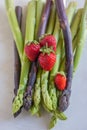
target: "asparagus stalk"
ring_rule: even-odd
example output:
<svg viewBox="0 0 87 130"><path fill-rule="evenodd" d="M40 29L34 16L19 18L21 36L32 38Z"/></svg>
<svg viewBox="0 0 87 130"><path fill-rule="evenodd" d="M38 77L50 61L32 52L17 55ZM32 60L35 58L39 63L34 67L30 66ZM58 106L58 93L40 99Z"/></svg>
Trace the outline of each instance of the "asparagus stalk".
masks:
<svg viewBox="0 0 87 130"><path fill-rule="evenodd" d="M81 55L83 48L86 38L87 34L87 0L85 2L84 9L82 15L81 23L80 24L80 28L77 39L76 42L77 40L77 45L75 54L74 59L74 72L75 72L78 66L78 65Z"/></svg>
<svg viewBox="0 0 87 130"><path fill-rule="evenodd" d="M53 116L52 117L50 122L49 129L52 129L55 125L57 122L58 118L61 120L66 120L67 118L63 113L57 110L58 111L55 111Z"/></svg>
<svg viewBox="0 0 87 130"><path fill-rule="evenodd" d="M83 9L79 9L76 14L74 18L73 22L71 26L71 30L73 43L72 45L73 47L73 54L74 54L76 46L77 46L77 40L76 42L77 36L77 34L79 29L79 25L81 20L82 14ZM65 73L65 57L64 57L60 65L60 67L59 71L64 71Z"/></svg>
<svg viewBox="0 0 87 130"><path fill-rule="evenodd" d="M60 64L60 58L61 58L61 49L62 49L62 45L61 42L63 42L62 34L60 35L60 39L58 45L57 45L57 60L55 65L52 71L51 71L51 73L50 73L50 78L49 78L49 93L50 93L50 96L53 103L54 112L53 112L53 115L51 119L50 126L48 127L53 128L55 125L57 121L57 120L59 118L60 120L66 120L67 119L66 116L63 113L60 113L60 111L57 110L57 111L55 109L57 107L57 104L59 102L57 97L59 97L59 96L61 92L57 91L56 97L57 96L56 98L54 98L55 97L54 95L56 90L55 88L55 84L54 84L54 77L56 74L58 70L59 67L59 64ZM67 15L69 23L71 25L72 22L72 19L73 19L76 10L76 3L73 3L71 2L66 10ZM54 34L53 35L56 36L57 33L56 34L54 29ZM60 26L58 21L58 26ZM57 98L57 100L55 100ZM58 94L59 93L59 95ZM57 101L57 102L56 101Z"/></svg>
<svg viewBox="0 0 87 130"><path fill-rule="evenodd" d="M76 36L79 28L80 20L81 22L82 13L83 9L78 9L77 13L76 13L72 24L71 27L72 38L74 41L75 36Z"/></svg>
<svg viewBox="0 0 87 130"><path fill-rule="evenodd" d="M59 20L57 16L57 12L56 14L56 18L55 22L56 20L53 32L54 37L56 38L56 42L58 43L60 34L60 27Z"/></svg>
<svg viewBox="0 0 87 130"><path fill-rule="evenodd" d="M51 72L50 71L49 82L49 90L51 99L52 99L54 111L56 109L57 105L57 101L55 96L54 96L56 92L54 81L54 78L58 71L59 70L60 60L62 53L61 48L62 50L62 44L61 44L63 41L62 35L61 34L59 42L57 46L57 52L56 50L57 59L55 64ZM71 2L66 10L67 16L69 23L70 26L72 22L72 20L73 19L76 9L76 3L75 2ZM55 37L58 33L59 36L59 34L60 28L57 34L57 31L55 34L56 27L53 34ZM60 27L59 22L58 20L58 27L59 25L58 29Z"/></svg>
<svg viewBox="0 0 87 130"><path fill-rule="evenodd" d="M17 91L19 86L20 76L21 69L21 65L19 56L16 45L15 44L17 43L14 43L14 82L15 86L14 90L14 94L17 95ZM22 7L18 6L17 5L16 9L15 9L18 22L20 28L21 30L22 16Z"/></svg>
<svg viewBox="0 0 87 130"><path fill-rule="evenodd" d="M12 108L13 113L14 115L17 111L21 110L20 109L23 105L23 96L25 91L28 78L28 74L30 66L30 63L25 54L24 52L23 57L23 58L21 66L21 74L19 88L17 94L17 95L14 100ZM34 39L34 34L35 20L35 13L36 3L35 1L31 1L30 3L29 1L27 14L26 27L26 33L25 40L25 44L30 41L33 41Z"/></svg>
<svg viewBox="0 0 87 130"><path fill-rule="evenodd" d="M53 4L51 8L51 11L48 24L47 28L46 33L49 34L53 33L53 31L55 24L56 13L55 8L55 4Z"/></svg>
<svg viewBox="0 0 87 130"><path fill-rule="evenodd" d="M14 39L16 44L20 59L20 60L22 64L23 47L23 41L24 43L21 31L19 26L18 23L15 11L14 2L14 0L5 0L6 9L9 22L12 32Z"/></svg>
<svg viewBox="0 0 87 130"><path fill-rule="evenodd" d="M39 113L41 98L41 87L40 82L41 84L40 80L41 74L41 68L39 67L36 78L35 86L34 95L33 94L34 98L33 101L34 99L33 103L34 102L32 107L31 107L30 111L32 115L37 114ZM35 34L35 39L37 40L38 39L37 35L39 26L40 25L40 21L43 9L44 3L41 1L37 1L37 2L36 6L37 4L36 11L36 21Z"/></svg>
<svg viewBox="0 0 87 130"><path fill-rule="evenodd" d="M51 70L51 74L49 82L49 93L47 93L47 97L50 96L48 99L49 99L50 103L48 101L48 106L49 104L50 108L47 107L47 108L49 111L51 107L51 111L52 109L55 110L56 110L57 104L56 87L55 89L55 87L53 77L58 70L58 66L59 62L58 63L59 60L58 59L60 59L59 56L60 53L60 57L61 56L60 52L61 54L61 38L59 44L60 42L60 47L58 43L57 51L58 55L57 55L57 61L52 71ZM71 7L75 4L70 4L68 8L67 7L68 12L67 10L68 19L70 15L70 22L69 20L70 24L72 20L71 19L73 18L76 8L76 4L74 8ZM57 22L55 26L54 33L53 34L58 41L59 30L61 30L57 28L60 28L58 19L57 17L56 22ZM42 79L43 82L42 83L43 87L44 85L46 89L47 88L48 80L47 82L48 78L48 74L50 73L46 72L47 73L46 75L44 71L43 70L42 76L44 76L43 81ZM72 10L73 13L71 13L71 8ZM46 104L47 106L47 101ZM51 106L52 103L52 108ZM51 97L51 101L50 99Z"/></svg>
<svg viewBox="0 0 87 130"><path fill-rule="evenodd" d="M76 13L77 7L77 2L73 1L75 2L70 2L67 9L66 10L66 15L69 11L69 17L67 14L68 20L68 22L71 27L74 17L75 13ZM62 50L61 59L63 59L65 55L64 41L63 39L62 43L63 41L62 46Z"/></svg>
<svg viewBox="0 0 87 130"><path fill-rule="evenodd" d="M38 28L40 28L38 32L38 38L40 38L43 34L44 36L45 31L46 33L46 28L48 20L50 13L51 8L53 1L54 0L47 0L46 3L46 4L43 11L42 15L42 19L40 25L40 27ZM46 19L46 20L45 21L45 19Z"/></svg>
<svg viewBox="0 0 87 130"><path fill-rule="evenodd" d="M56 4L58 15L60 22L61 27L63 32L65 44L66 61L66 73L67 81L66 88L63 92L60 98L59 103L59 108L61 112L62 110L62 112L66 110L69 104L69 100L71 92L72 77L73 69L73 57L72 46L72 42L71 33L67 17L65 11L64 7L63 0L56 0Z"/></svg>
<svg viewBox="0 0 87 130"><path fill-rule="evenodd" d="M41 75L42 69L39 67L38 69L36 81L35 85L34 96L34 101L33 106L30 111L32 115L39 114L40 107L41 99Z"/></svg>
<svg viewBox="0 0 87 130"><path fill-rule="evenodd" d="M68 18L68 22L71 26L74 16L75 12L76 12L77 6L77 2L73 1L75 2L70 2L67 9L66 10L66 14L70 13L69 14L69 17L68 15L66 16L70 18Z"/></svg>
<svg viewBox="0 0 87 130"><path fill-rule="evenodd" d="M34 104L32 108L31 107L31 111L32 115L37 114L39 112L41 99L41 87L40 89L41 85L40 83L42 82L40 80L42 79L40 78L42 74L41 75L42 69L39 67L37 74L36 82L35 85L34 98ZM49 34L53 31L50 30L53 30L55 16L55 8L53 3L53 6L52 6L50 15L47 29L46 33ZM39 18L41 17L39 16L38 15L40 15L42 14L38 12L41 12L39 11L40 1L37 2L37 19L38 19L37 22L41 20ZM50 26L51 21L52 23ZM48 75L47 71L46 74ZM37 25L36 28L38 28ZM52 24L53 26L51 26Z"/></svg>
<svg viewBox="0 0 87 130"><path fill-rule="evenodd" d="M40 85L41 87L40 82L41 84L40 79L40 77L44 74L40 72L42 72L41 69L38 69L37 77L35 85L34 99L34 105L31 111L32 111L32 114L36 114L39 110L40 108L39 104L40 106L41 97L40 92L41 94ZM53 3L53 6L52 6L50 15L48 25L46 32L47 34L51 34L53 32L55 17L55 6ZM45 75L47 75L47 79L44 80L48 80L48 74L50 73L46 72L45 71ZM44 84L47 85L49 84Z"/></svg>
<svg viewBox="0 0 87 130"><path fill-rule="evenodd" d="M41 77L41 81L42 95L43 101L45 108L49 111L53 109L52 106L52 102L49 94L48 87L48 78L49 72L42 70ZM53 4L50 17L49 20L49 21L46 33L48 34L52 34L54 28L55 14L55 5ZM53 17L54 17L54 18L53 19ZM57 26L57 25L56 24L56 26ZM57 30L57 29L56 28L56 30Z"/></svg>
<svg viewBox="0 0 87 130"><path fill-rule="evenodd" d="M59 51L58 47L59 48L57 44L57 48L56 54L57 58L55 59L57 59L55 64L51 72L50 71L49 79L48 83L49 81L49 93L52 103L52 107L55 112L57 105L57 101L56 88L54 86L54 82L51 81L53 81L53 77L54 73L58 72L55 70L57 70L57 66L55 65L58 65L58 61L59 55L58 56ZM57 41L58 44L59 37L59 34L60 30L59 21L57 15L56 16L56 22L53 34L55 37ZM57 52L58 50L58 54Z"/></svg>
<svg viewBox="0 0 87 130"><path fill-rule="evenodd" d="M27 110L29 110L32 104L33 99L32 96L33 96L31 92L33 90L31 90L33 87L36 79L37 67L38 61L36 61L32 63L30 74L28 87L27 86L27 90L24 96L24 108ZM38 40L43 34L44 36L44 34L46 30L48 20L50 13L51 8L53 1L51 0L47 0L46 4L43 11L41 21L39 28L38 35ZM32 81L32 85L30 80L33 79Z"/></svg>
<svg viewBox="0 0 87 130"><path fill-rule="evenodd" d="M35 40L38 40L37 33L38 33L38 29L40 24L41 15L43 10L44 2L43 4L42 0L38 0L36 3L36 20L35 33Z"/></svg>
<svg viewBox="0 0 87 130"><path fill-rule="evenodd" d="M17 89L18 90L20 78L21 66L19 55L17 49L15 41L14 42L14 83L15 87L14 88L14 93L16 97L17 93ZM21 30L22 18L22 7L18 6L16 6L15 10L18 22L20 28ZM14 113L14 117L18 116L21 112L21 108L15 115ZM13 100L14 100L14 99L13 98Z"/></svg>

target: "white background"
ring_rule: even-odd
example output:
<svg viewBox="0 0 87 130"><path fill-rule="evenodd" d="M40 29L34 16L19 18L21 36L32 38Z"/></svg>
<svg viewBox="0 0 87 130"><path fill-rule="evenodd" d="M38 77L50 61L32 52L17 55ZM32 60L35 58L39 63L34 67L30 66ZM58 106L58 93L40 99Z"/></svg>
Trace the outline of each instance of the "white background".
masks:
<svg viewBox="0 0 87 130"><path fill-rule="evenodd" d="M23 111L23 112L18 118L14 119L12 115L12 106L13 90L14 86L13 75L13 65L14 67L13 60L13 41L12 36L8 23L7 19L3 0L0 0L0 130L47 130L47 127L49 123L49 115L45 112L43 112L43 116L40 118L35 117L31 117L28 113ZM58 123L54 129L52 130L87 130L87 42L86 42L81 59L78 69L74 77L73 82L72 89L71 104L69 108L66 112L66 114L68 118L68 120L64 122L62 121L58 121ZM21 4L19 5L25 5L27 1L28 0L19 0L16 2ZM83 0L78 0L79 2L79 6L82 6L83 4Z"/></svg>

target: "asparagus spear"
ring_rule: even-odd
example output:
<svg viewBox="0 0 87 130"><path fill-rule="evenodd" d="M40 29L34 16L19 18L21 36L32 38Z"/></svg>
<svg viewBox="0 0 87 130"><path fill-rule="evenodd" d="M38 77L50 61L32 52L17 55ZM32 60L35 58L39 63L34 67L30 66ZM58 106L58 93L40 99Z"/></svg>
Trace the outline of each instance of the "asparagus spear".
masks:
<svg viewBox="0 0 87 130"><path fill-rule="evenodd" d="M53 0L47 0L46 2L46 6L44 8L42 18L44 19L41 20L40 27L38 28L40 28L38 32L38 38L40 38L43 34L44 36L45 31L46 33L46 28L47 24L50 13L51 7L53 3ZM45 20L46 18L47 20ZM42 25L43 25L43 26L42 27Z"/></svg>
<svg viewBox="0 0 87 130"><path fill-rule="evenodd" d="M39 111L40 107L39 104L40 106L41 97L40 92L41 94L40 85L41 87L40 82L40 78L43 74L44 73L40 73L42 72L41 68L39 69L38 70L37 77L35 85L34 99L34 105L31 111L33 115L34 114L35 114ZM47 29L46 33L49 34L51 34L53 32L55 17L55 5L53 4L52 6L50 15ZM47 75L50 73L46 72L45 72L45 75L49 76ZM48 81L48 78L47 79Z"/></svg>
<svg viewBox="0 0 87 130"><path fill-rule="evenodd" d="M71 27L72 21L73 23L74 16L76 12L77 8L77 2L73 1L75 2L70 2L66 11L66 15L69 11L69 16L67 14L67 17L69 17L68 21L68 22ZM62 45L62 50L61 59L63 59L65 55L64 41L64 39Z"/></svg>
<svg viewBox="0 0 87 130"><path fill-rule="evenodd" d="M36 81L35 85L34 96L34 102L32 107L30 111L32 115L38 114L37 115L41 112L39 112L40 108L41 98L41 78L40 80L42 69L39 67L38 69Z"/></svg>
<svg viewBox="0 0 87 130"><path fill-rule="evenodd" d="M19 55L21 63L22 63L23 48L23 41L24 43L23 39L22 34L20 30L20 27L19 27L16 15L15 10L14 4L14 0L5 0L6 9L9 22L13 35L17 48Z"/></svg>
<svg viewBox="0 0 87 130"><path fill-rule="evenodd" d="M24 52L23 57L23 58L21 66L21 74L19 88L17 93L17 97L16 95L14 102L13 103L12 110L14 115L17 111L21 110L20 109L23 105L23 96L25 91L28 78L28 74L30 66L30 63L25 54ZM26 27L26 33L25 40L25 44L30 41L33 41L34 39L34 34L35 20L35 13L36 3L35 1L31 1L30 3L29 1L27 14Z"/></svg>
<svg viewBox="0 0 87 130"><path fill-rule="evenodd" d="M79 28L80 21L82 16L82 13L83 9L78 9L77 13L76 13L72 24L71 27L72 39L74 40L75 37Z"/></svg>
<svg viewBox="0 0 87 130"><path fill-rule="evenodd" d="M29 82L26 93L25 92L24 99L24 106L26 110L29 110L30 106L31 107L33 99L32 96L33 96L31 90L32 92L32 89L34 85L36 79L37 67L38 61L36 61L32 63L30 74L29 78ZM51 7L53 2L52 0L47 0L46 4L44 8L42 16L41 21L39 28L38 35L38 40L43 34L44 36L44 32L45 33L48 20L50 12ZM30 80L33 79L32 81Z"/></svg>
<svg viewBox="0 0 87 130"><path fill-rule="evenodd" d="M66 10L66 14L70 13L69 14L69 16L67 14L67 17L70 17L68 19L69 24L71 25L74 17L75 11L76 13L77 6L77 2L73 1L71 2L70 2Z"/></svg>
<svg viewBox="0 0 87 130"><path fill-rule="evenodd" d="M56 13L55 8L55 4L53 4L51 8L51 11L48 24L46 31L47 34L52 34L53 32L53 31L55 24Z"/></svg>
<svg viewBox="0 0 87 130"><path fill-rule="evenodd" d="M40 79L41 73L41 69L39 66L36 78L35 86L34 95L33 94L34 98L33 101L34 99L33 103L34 102L32 107L31 107L30 111L32 115L37 114L39 113L41 98L41 87L40 82L41 84ZM36 6L37 4L36 11L36 21L35 34L35 39L37 40L38 39L37 35L39 26L40 25L40 21L43 9L44 3L41 1L37 1L37 2Z"/></svg>
<svg viewBox="0 0 87 130"><path fill-rule="evenodd" d="M60 24L63 32L65 44L66 61L66 73L67 81L66 88L63 92L60 98L59 103L59 108L61 112L62 110L62 112L66 110L69 104L69 100L71 92L72 77L73 69L73 58L72 45L72 41L70 29L67 17L65 11L64 7L63 0L56 0L56 4L59 20L60 18Z"/></svg>
<svg viewBox="0 0 87 130"><path fill-rule="evenodd" d="M56 73L58 69L58 65L59 61L58 63L59 60L58 59L60 59L59 53L61 56L60 52L61 54L61 44L60 45L59 47L59 43L58 45L57 50L58 56L57 54L57 60L55 65L52 71L51 70L52 74L51 72L52 76L51 74L52 77L50 77L49 84L50 84L49 87L49 94L53 103L53 107L52 105L53 109L54 110L55 110L57 105L56 88L55 90L55 88L53 80L53 76L55 72ZM57 44L59 39L59 37L60 27L58 19L58 17L56 17L56 21L55 28L53 34L55 37L57 41ZM71 21L71 20L75 12L76 6L76 4L71 4L71 2L68 8L67 7L67 12L69 12L70 14L68 17L70 16L70 23ZM48 75L50 73L46 72L47 74L45 74L45 78L43 80L43 84L45 87L46 89L48 81L46 83L46 80L48 80ZM44 70L42 74L43 76L44 72ZM71 14L71 9L72 9L72 13ZM75 8L72 8L73 6ZM61 41L60 39L60 44L61 42ZM67 14L68 16L68 13ZM51 104L51 101L50 102ZM50 108L49 109L50 111Z"/></svg>
<svg viewBox="0 0 87 130"><path fill-rule="evenodd" d="M71 31L72 35L73 45L72 44L73 48L73 54L75 51L75 49L77 45L76 43L77 41L76 42L77 36L77 34L79 29L79 25L81 20L82 14L83 9L79 9L76 14L74 18L73 22L71 26ZM64 57L60 65L60 67L59 71L65 71L65 57Z"/></svg>
<svg viewBox="0 0 87 130"><path fill-rule="evenodd" d="M55 74L58 70L57 66L58 68L58 63L60 62L56 62L56 65L54 66L54 70L53 68L51 75L52 73L51 77L52 76L49 81L49 85L50 83L49 88L49 94L47 94L48 96L46 97L51 96L48 98L50 102L50 107L49 109L48 106L47 108L49 111L50 109L51 108L51 111L52 109L55 110L57 106L57 103L56 90L53 79L54 72ZM67 8L67 12L68 18L70 15L70 19L69 22L71 23L72 20L76 9L76 4L77 3L73 4L70 3L69 7ZM46 75L44 71L43 70L42 76L44 76L44 80L43 78L42 82L43 80L42 85L46 87L44 88L47 88L48 81L46 80L48 80L48 76L49 72L46 72ZM53 34L57 40L58 38L59 32L58 28L60 28L59 25L58 19L56 20L57 22L56 21L57 24L55 26L54 32ZM60 47L58 43L57 51L58 55L57 56L57 61L60 61L58 60L59 58L59 53L60 55L61 56L60 52L61 54L61 39L60 41ZM52 103L52 108L51 105L51 101L52 100L53 105ZM72 10L73 13L71 13L71 8ZM45 100L46 104L47 105L47 103ZM50 97L51 99L51 100L50 101ZM49 106L49 101L48 104ZM75 8L72 8L73 7Z"/></svg>
<svg viewBox="0 0 87 130"><path fill-rule="evenodd" d="M37 2L36 0L36 20L35 33L35 40L38 40L37 33L38 33L38 29L40 24L41 15L43 10L44 2L43 4L42 0L38 0Z"/></svg>
<svg viewBox="0 0 87 130"><path fill-rule="evenodd" d="M58 111L55 111L52 117L50 122L49 129L52 129L55 125L57 122L58 118L62 120L66 120L67 118L63 113L57 110Z"/></svg>
<svg viewBox="0 0 87 130"><path fill-rule="evenodd" d="M15 97L17 95L17 91L19 86L20 76L21 69L21 65L19 56L16 45L15 44L16 44L14 40L14 85L15 85L14 91ZM21 30L22 18L22 7L18 6L15 8L15 9L18 22L18 23ZM13 116L16 117L17 116L21 113L21 109ZM14 99L13 98L13 100L14 100Z"/></svg>
<svg viewBox="0 0 87 130"><path fill-rule="evenodd" d="M63 42L63 39L61 34L59 42L57 46L57 52L56 50L57 59L55 64L51 72L50 71L49 82L49 89L51 100L52 98L53 106L54 110L55 110L57 106L57 102L55 94L56 92L54 81L54 77L57 73L59 68L60 63L60 59L62 54L61 52L62 46L61 42ZM76 10L76 3L75 2L71 2L66 10L68 20L70 25L71 25L72 21L73 18ZM53 35L56 36L57 32L55 34L55 29ZM61 26L59 25L58 24L59 27L58 28ZM58 32L59 34L60 29Z"/></svg>
<svg viewBox="0 0 87 130"><path fill-rule="evenodd" d="M18 53L16 45L15 44L17 43L14 43L14 82L15 86L14 90L14 94L17 95L17 91L19 86L20 77L21 65ZM18 6L17 5L16 9L15 9L18 22L20 28L21 30L22 16L22 7Z"/></svg>
<svg viewBox="0 0 87 130"><path fill-rule="evenodd" d="M56 95L56 88L54 87L54 82L52 82L53 81L53 75L54 75L54 73L56 73L57 66L56 65L58 65L58 58L60 57L57 55L57 51L56 51L56 56L58 57L56 58L57 59L55 64L51 72L50 72L50 75L49 75L49 94L52 102L52 108L53 108L53 110L55 110L57 106L57 95ZM57 15L56 15L56 24L55 25L54 31L53 34L55 37L57 41L57 44L59 39L60 26L59 26L59 21ZM57 45L57 50L59 51L59 49L58 49L58 45ZM59 52L58 53L59 53Z"/></svg>
<svg viewBox="0 0 87 130"><path fill-rule="evenodd" d="M49 72L42 70L41 77L41 82L42 96L44 105L47 110L52 110L53 108L52 107L52 103L48 90L48 78ZM49 21L46 33L48 34L52 34L54 26L54 23L55 19L54 21L55 17L55 5L53 4L50 17L49 20ZM53 18L54 16L54 20ZM57 26L57 25L56 24L56 26ZM56 28L56 30L57 30L57 29Z"/></svg>
<svg viewBox="0 0 87 130"><path fill-rule="evenodd" d="M81 55L83 48L86 38L87 34L87 0L85 2L84 9L82 15L82 19L81 20L79 32L77 38L76 43L77 41L76 53L75 51L74 62L74 72L75 72L78 66L78 65Z"/></svg>

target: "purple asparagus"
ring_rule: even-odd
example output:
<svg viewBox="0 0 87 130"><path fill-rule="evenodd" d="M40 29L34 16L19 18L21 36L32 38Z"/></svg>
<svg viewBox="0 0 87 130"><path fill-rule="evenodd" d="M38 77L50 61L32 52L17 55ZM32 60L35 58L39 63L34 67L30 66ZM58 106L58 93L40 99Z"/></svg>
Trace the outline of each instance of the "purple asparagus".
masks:
<svg viewBox="0 0 87 130"><path fill-rule="evenodd" d="M20 78L21 66L20 59L18 53L17 48L15 44L14 42L14 85L15 83L14 93L16 96L19 85ZM20 28L21 30L22 18L22 8L19 6L17 6L16 9L15 9L18 22Z"/></svg>
<svg viewBox="0 0 87 130"><path fill-rule="evenodd" d="M17 48L15 44L15 41L14 44L14 91L15 97L17 95L17 91L19 86L20 77L21 67L20 59L18 53ZM22 7L18 6L16 6L15 10L18 22L20 28L21 30L22 20ZM18 116L21 112L21 108L17 113L14 114L14 117Z"/></svg>
<svg viewBox="0 0 87 130"><path fill-rule="evenodd" d="M29 109L31 106L33 102L33 97L32 99L33 93L33 89L36 78L36 75L38 67L38 61L37 60L34 62L32 62L31 70L29 76L29 80L27 90L24 96L24 104L23 105L26 110L30 110ZM43 10L40 24L37 37L38 37L38 39L43 35L45 34L46 29L49 17L51 8L53 1L54 0L47 0Z"/></svg>
<svg viewBox="0 0 87 130"><path fill-rule="evenodd" d="M71 33L67 17L65 12L64 3L63 5L63 0L56 0L56 4L58 16L59 17L60 25L62 29L64 37L65 45L66 61L66 66L65 64L66 70L66 79L67 77L66 89L63 91L61 97L60 95L59 104L59 110L62 112L66 110L68 108L69 104L70 97L71 93L72 77L73 71L73 57L72 44L72 40Z"/></svg>

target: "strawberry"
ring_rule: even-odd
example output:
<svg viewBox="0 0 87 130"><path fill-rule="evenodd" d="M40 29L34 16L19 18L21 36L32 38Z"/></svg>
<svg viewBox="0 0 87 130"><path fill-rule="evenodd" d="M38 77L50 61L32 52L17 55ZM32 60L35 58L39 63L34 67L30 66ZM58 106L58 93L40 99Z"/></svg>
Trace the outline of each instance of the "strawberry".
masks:
<svg viewBox="0 0 87 130"><path fill-rule="evenodd" d="M65 89L66 85L66 78L64 74L60 73L58 73L55 77L54 81L57 88L59 90L63 91Z"/></svg>
<svg viewBox="0 0 87 130"><path fill-rule="evenodd" d="M51 47L52 47L53 50L56 51L56 40L54 36L52 35L45 35L42 39L41 37L40 43L41 47L48 45L46 46Z"/></svg>
<svg viewBox="0 0 87 130"><path fill-rule="evenodd" d="M27 56L30 61L35 61L39 54L40 50L40 44L38 42L34 41L35 42L32 42L26 45L24 49L25 51L26 56Z"/></svg>
<svg viewBox="0 0 87 130"><path fill-rule="evenodd" d="M52 69L56 61L56 56L52 49L46 47L45 49L44 47L41 49L42 53L40 53L39 57L38 61L39 59L39 63L42 68L47 71L53 70Z"/></svg>

